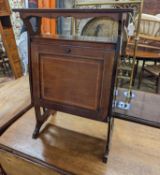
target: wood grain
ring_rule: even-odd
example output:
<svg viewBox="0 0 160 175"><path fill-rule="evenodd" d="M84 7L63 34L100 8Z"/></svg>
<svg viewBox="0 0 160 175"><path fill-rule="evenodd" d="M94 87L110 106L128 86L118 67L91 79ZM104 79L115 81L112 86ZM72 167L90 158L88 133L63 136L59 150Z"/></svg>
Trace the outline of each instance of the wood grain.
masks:
<svg viewBox="0 0 160 175"><path fill-rule="evenodd" d="M14 116L22 110L28 105L31 103L30 96L29 87L28 76L20 78L16 80L11 81L7 83L1 88L0 89L0 124L0 128L6 123L14 117L12 116Z"/></svg>
<svg viewBox="0 0 160 175"><path fill-rule="evenodd" d="M0 0L0 16L7 16L11 14L9 4L10 3L6 0Z"/></svg>
<svg viewBox="0 0 160 175"><path fill-rule="evenodd" d="M0 149L0 162L8 174L13 175L21 174L26 175L34 173L35 174L39 173L49 175L54 169L46 165L53 165L68 172L71 174L88 175L125 175L123 174L135 175L139 174L144 175L159 175L160 169L160 140L158 139L160 136L160 130L119 120L115 120L115 126L113 134L111 152L109 161L107 165L101 162L101 158L103 151L106 135L106 126L104 123L77 117L63 113L57 113L57 116L52 118L43 126L42 133L38 139L34 141L31 137L31 134L34 128L35 123L34 118L35 118L33 110L30 110L10 128L7 131L0 139L0 143L29 156L24 158L21 154L15 155L18 152L9 153ZM34 161L29 160L29 157L35 157Z"/></svg>

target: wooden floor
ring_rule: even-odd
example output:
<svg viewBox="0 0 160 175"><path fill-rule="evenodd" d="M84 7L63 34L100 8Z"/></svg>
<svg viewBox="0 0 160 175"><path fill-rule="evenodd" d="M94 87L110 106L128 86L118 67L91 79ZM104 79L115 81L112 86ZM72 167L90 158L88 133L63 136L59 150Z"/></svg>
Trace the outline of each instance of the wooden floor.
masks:
<svg viewBox="0 0 160 175"><path fill-rule="evenodd" d="M145 126L116 119L112 140L112 144L108 164L101 163L101 158L103 154L107 131L107 125L103 123L98 122L59 112L54 116L50 117L49 119L43 127L42 133L37 140L32 140L32 134L35 124L35 117L33 109L31 109L21 118L8 129L0 138L0 163L9 175L26 175L30 174L37 175L49 175L60 174L59 171L64 171L69 174L90 175L160 175L160 130ZM22 94L20 92L19 87L13 93L14 96L16 91L16 98L19 103L15 103L14 108L21 103ZM1 111L7 115L5 104L1 100L0 103ZM7 88L12 88L8 86L3 93L8 92ZM12 110L13 109L8 110L9 116ZM12 94L10 97L10 101L12 101Z"/></svg>

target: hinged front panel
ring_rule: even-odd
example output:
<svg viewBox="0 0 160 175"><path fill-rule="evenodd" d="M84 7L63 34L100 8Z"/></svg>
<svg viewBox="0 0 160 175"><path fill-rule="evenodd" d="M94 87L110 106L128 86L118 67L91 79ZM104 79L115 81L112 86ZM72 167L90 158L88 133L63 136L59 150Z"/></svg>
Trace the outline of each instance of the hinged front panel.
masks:
<svg viewBox="0 0 160 175"><path fill-rule="evenodd" d="M103 65L103 61L99 60L95 60L84 58L68 56L47 55L43 54L44 55L40 55L40 70L41 74L40 78L41 84L41 98L43 99L50 100L56 102L80 107L93 110L97 110L99 106L100 102L101 87L102 83Z"/></svg>
<svg viewBox="0 0 160 175"><path fill-rule="evenodd" d="M39 105L47 106L49 108L82 116L92 118L98 120L104 120L108 115L108 110L110 102L110 96L112 79L112 75L114 60L114 45L108 43L108 47L104 47L107 45L101 44L84 43L84 46L78 42L70 43L72 42L63 42L63 44L53 40L53 43L51 44L46 40L39 41L39 43L35 42L32 43L31 51L32 55L32 66L33 90L34 102Z"/></svg>

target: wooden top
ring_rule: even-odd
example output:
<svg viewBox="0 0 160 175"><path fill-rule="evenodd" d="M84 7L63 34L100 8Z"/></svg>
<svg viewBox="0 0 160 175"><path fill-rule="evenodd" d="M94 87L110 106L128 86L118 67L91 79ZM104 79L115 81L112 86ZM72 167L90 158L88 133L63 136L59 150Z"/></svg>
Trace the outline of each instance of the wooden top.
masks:
<svg viewBox="0 0 160 175"><path fill-rule="evenodd" d="M149 125L152 125L156 127L160 128L160 110L159 106L160 102L160 95L139 91L133 91L133 93L135 96L131 101L131 107L129 110L125 110L118 108L115 109L114 114L116 116L118 116L118 118L129 119L134 120L132 121L137 121L137 119L142 123L144 122ZM119 89L119 94L116 100L125 102L126 97L125 99L124 92L128 91L125 89Z"/></svg>
<svg viewBox="0 0 160 175"><path fill-rule="evenodd" d="M139 46L136 53L136 58L139 59L159 59L160 61L160 50L158 49L150 48L146 48L142 46ZM134 54L134 49L132 47L128 47L126 51L126 54L130 56L133 56Z"/></svg>
<svg viewBox="0 0 160 175"><path fill-rule="evenodd" d="M21 18L23 19L28 18L34 16L38 17L42 17L55 18L59 16L70 17L83 18L98 17L105 16L110 14L118 20L122 18L122 17L118 15L120 14L132 12L131 13L133 12L133 9L117 9L113 8L115 9L13 9L14 12L20 12Z"/></svg>

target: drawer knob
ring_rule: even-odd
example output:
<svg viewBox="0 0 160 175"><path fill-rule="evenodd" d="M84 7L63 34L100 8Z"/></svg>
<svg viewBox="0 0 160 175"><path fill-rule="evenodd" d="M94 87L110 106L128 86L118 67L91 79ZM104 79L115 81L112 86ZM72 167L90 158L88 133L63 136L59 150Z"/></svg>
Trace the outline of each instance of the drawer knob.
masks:
<svg viewBox="0 0 160 175"><path fill-rule="evenodd" d="M65 51L65 53L71 53L71 48L66 48Z"/></svg>

